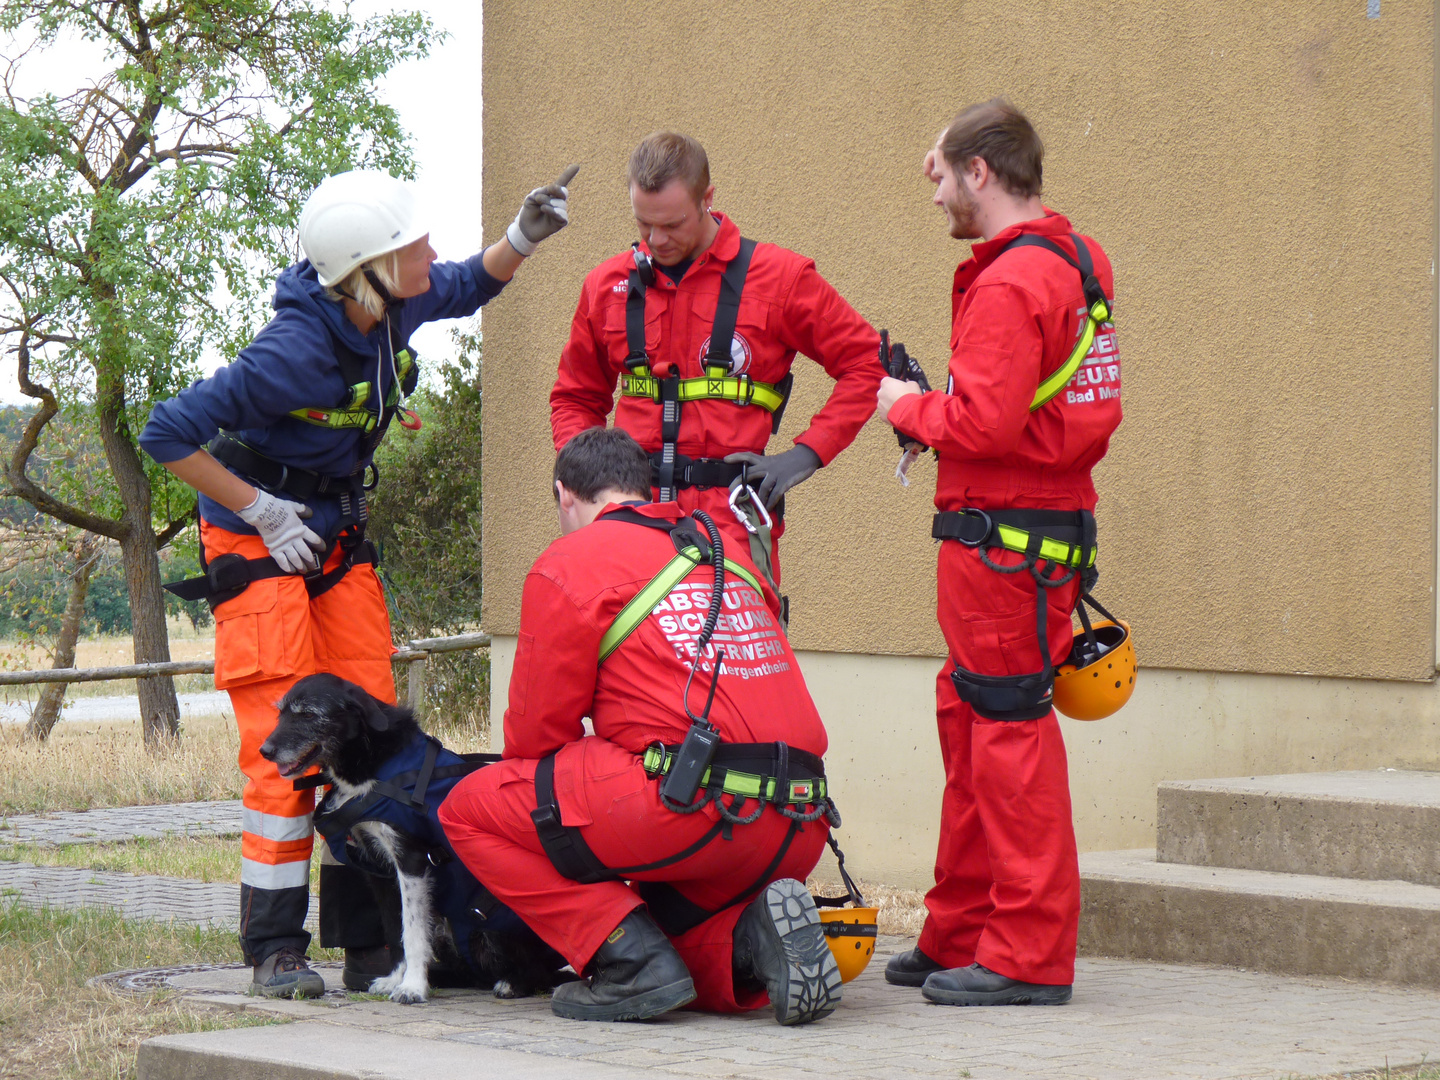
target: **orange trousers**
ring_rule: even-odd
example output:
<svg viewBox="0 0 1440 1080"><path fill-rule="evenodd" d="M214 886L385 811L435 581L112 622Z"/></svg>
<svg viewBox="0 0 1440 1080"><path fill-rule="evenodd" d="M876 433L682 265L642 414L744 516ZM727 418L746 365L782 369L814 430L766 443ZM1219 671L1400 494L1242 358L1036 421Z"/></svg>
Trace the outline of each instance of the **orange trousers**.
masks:
<svg viewBox="0 0 1440 1080"><path fill-rule="evenodd" d="M309 899L309 870L313 844L314 790L296 791L258 751L277 723L279 700L300 677L324 671L349 679L384 701L394 701L391 631L382 588L371 564L355 566L328 591L311 599L301 576L288 576L252 582L243 594L216 606L215 684L229 693L240 734L239 766L247 779L243 794L240 937L246 962L257 964L284 945L305 951L311 937L304 929ZM237 534L201 521L201 536L207 562L232 552L253 560L269 556L260 536ZM343 557L337 545L325 569L336 567Z"/></svg>

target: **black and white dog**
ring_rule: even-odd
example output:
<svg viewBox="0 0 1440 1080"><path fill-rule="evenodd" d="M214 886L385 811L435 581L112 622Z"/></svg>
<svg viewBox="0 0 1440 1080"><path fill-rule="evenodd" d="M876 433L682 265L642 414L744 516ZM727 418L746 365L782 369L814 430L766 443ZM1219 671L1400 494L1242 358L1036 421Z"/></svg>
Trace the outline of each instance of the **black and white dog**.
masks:
<svg viewBox="0 0 1440 1080"><path fill-rule="evenodd" d="M356 684L328 673L303 678L282 698L277 726L259 750L262 756L276 764L282 778L295 778L316 765L332 789L317 809L316 824L341 859L368 871L383 913L398 884L400 936L404 955L390 975L373 981L369 990L408 1004L427 1000L431 963L449 959L454 970L468 969L476 985L490 985L498 997L518 997L549 989L572 975L558 971L565 962L502 905L496 911L494 899L453 855L435 816L439 804L461 776L477 767L424 734L409 709L379 701Z"/></svg>

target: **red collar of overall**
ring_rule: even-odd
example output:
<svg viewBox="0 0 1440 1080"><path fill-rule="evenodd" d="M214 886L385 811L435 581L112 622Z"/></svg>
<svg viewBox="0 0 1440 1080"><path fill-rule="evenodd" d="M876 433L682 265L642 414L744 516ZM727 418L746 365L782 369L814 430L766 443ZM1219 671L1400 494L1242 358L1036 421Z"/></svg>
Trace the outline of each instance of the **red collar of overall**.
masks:
<svg viewBox="0 0 1440 1080"><path fill-rule="evenodd" d="M687 514L676 502L661 503L651 502L637 504L632 502L620 503L607 503L594 520L597 522L605 519L606 515L623 507L647 517L672 523L676 523Z"/></svg>
<svg viewBox="0 0 1440 1080"><path fill-rule="evenodd" d="M697 267L712 259L722 264L727 264L735 258L739 251L741 235L737 225L722 212L711 210L711 215L719 223L719 231L709 247L705 251L694 257L694 266ZM650 255L648 245L642 242L640 248Z"/></svg>
<svg viewBox="0 0 1440 1080"><path fill-rule="evenodd" d="M1012 225L991 239L976 243L972 246L972 256L958 266L954 276L954 304L958 307L961 294L974 282L975 278L995 261L1009 243L1024 234L1032 234L1049 238L1068 237L1073 231L1068 218L1045 207L1045 217L1028 220Z"/></svg>

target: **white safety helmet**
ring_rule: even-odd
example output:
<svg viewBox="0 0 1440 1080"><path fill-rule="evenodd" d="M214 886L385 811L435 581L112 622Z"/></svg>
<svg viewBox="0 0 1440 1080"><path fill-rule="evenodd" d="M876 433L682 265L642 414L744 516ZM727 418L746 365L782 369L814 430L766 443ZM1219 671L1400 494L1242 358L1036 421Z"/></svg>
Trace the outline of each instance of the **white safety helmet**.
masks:
<svg viewBox="0 0 1440 1080"><path fill-rule="evenodd" d="M317 271L321 285L334 285L363 262L400 249L428 234L428 226L420 220L414 189L407 183L379 170L354 170L329 177L320 183L304 204L299 221L299 237L303 252Z"/></svg>

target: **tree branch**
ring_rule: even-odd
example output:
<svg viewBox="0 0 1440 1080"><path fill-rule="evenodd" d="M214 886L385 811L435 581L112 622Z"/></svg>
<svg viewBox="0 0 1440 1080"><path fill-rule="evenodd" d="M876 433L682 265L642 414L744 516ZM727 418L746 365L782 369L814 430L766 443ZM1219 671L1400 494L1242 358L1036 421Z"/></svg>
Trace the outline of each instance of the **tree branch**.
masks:
<svg viewBox="0 0 1440 1080"><path fill-rule="evenodd" d="M18 356L18 382L22 393L41 402L40 408L29 421L6 466L5 473L13 492L39 510L67 524L117 540L128 536L129 528L125 523L91 514L62 502L33 482L26 473L26 467L44 429L60 409L50 388L31 381L29 374L30 356L30 330L28 326L21 330L20 341L16 349Z"/></svg>

